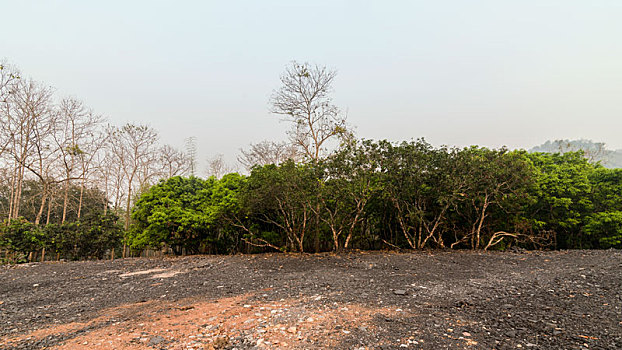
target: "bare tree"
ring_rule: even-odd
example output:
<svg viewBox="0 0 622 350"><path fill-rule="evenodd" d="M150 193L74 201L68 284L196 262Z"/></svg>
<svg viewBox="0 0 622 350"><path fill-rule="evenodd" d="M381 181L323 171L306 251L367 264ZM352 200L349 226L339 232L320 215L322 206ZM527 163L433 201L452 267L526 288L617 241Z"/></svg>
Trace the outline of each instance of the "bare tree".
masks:
<svg viewBox="0 0 622 350"><path fill-rule="evenodd" d="M162 168L161 170L162 174L165 178L169 178L180 175L186 175L192 171L192 162L190 157L183 152L169 145L164 145L159 150L159 163Z"/></svg>
<svg viewBox="0 0 622 350"><path fill-rule="evenodd" d="M95 114L84 106L82 102L73 98L65 98L60 103L58 109L58 121L54 136L56 146L61 154L61 160L64 177L64 192L62 222L66 221L69 190L72 180L81 179L81 189L77 215L79 219L81 211L82 200L87 174L98 150L102 148L105 138L100 129L104 118Z"/></svg>
<svg viewBox="0 0 622 350"><path fill-rule="evenodd" d="M251 144L248 150L240 150L241 154L238 157L238 162L244 166L249 171L256 165L261 166L269 164L280 164L290 159L298 163L302 158L302 154L296 145L285 142L263 141L262 142Z"/></svg>
<svg viewBox="0 0 622 350"><path fill-rule="evenodd" d="M285 116L285 119L291 121L293 125L290 135L292 142L300 147L307 158L317 161L326 150L327 142L336 137L343 137L349 134L345 117L338 107L334 105L330 95L333 90L332 85L337 73L323 66L311 65L307 63L301 64L293 61L286 69L280 78L282 85L279 89L274 91L270 102L271 112Z"/></svg>
<svg viewBox="0 0 622 350"><path fill-rule="evenodd" d="M224 154L218 154L208 160L208 166L206 172L208 176L213 176L217 178L220 178L226 174L234 171L233 167L229 166L224 159Z"/></svg>
<svg viewBox="0 0 622 350"><path fill-rule="evenodd" d="M14 93L19 79L19 72L14 68L4 63L0 63L0 122L3 124L7 122L7 115L4 113L9 111L8 106L10 94ZM9 136L2 133L0 137L0 158L6 150L10 142Z"/></svg>
<svg viewBox="0 0 622 350"><path fill-rule="evenodd" d="M122 127L113 130L109 137L111 142L111 149L114 155L114 159L118 162L125 177L125 182L127 190L126 194L125 221L125 229L128 230L130 222L130 212L133 193L149 178L150 174L145 174L148 170L144 169L152 169L150 165L154 158L155 145L158 138L157 132L153 129L145 125L126 124Z"/></svg>
<svg viewBox="0 0 622 350"><path fill-rule="evenodd" d="M333 102L331 95L333 91L332 85L336 76L336 71L328 69L324 66L312 65L306 63L302 64L292 61L280 78L282 84L280 88L274 91L270 99L271 112L282 115L293 124L292 128L289 133L292 142L300 147L307 158L317 163L326 151L329 141L337 139L350 139L352 134L347 127L346 117ZM315 211L316 230L313 237L316 252L320 250L319 231L320 221L318 204Z"/></svg>
<svg viewBox="0 0 622 350"><path fill-rule="evenodd" d="M44 142L43 138L44 130L51 124L52 113L50 112L52 89L44 86L32 80L23 80L18 80L14 89L7 97L7 103L2 103L3 122L1 126L2 139L6 140L7 150L11 155L11 162L13 166L12 188L9 212L9 218L18 218L23 184L26 169L34 170L34 157L38 151L36 146L42 147Z"/></svg>

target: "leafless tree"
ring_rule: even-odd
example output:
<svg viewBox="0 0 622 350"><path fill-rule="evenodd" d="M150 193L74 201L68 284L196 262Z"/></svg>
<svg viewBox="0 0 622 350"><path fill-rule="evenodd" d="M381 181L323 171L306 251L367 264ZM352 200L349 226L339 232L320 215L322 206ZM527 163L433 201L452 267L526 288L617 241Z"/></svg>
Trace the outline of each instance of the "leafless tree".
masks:
<svg viewBox="0 0 622 350"><path fill-rule="evenodd" d="M9 162L13 166L12 189L9 212L9 218L17 218L19 214L23 183L26 169L35 169L34 161L38 151L42 151L41 147L45 146L45 135L53 119L50 110L52 93L52 89L44 86L32 80L19 79L14 89L7 97L7 102L2 104L3 121L0 132L7 144L6 148L11 156Z"/></svg>
<svg viewBox="0 0 622 350"><path fill-rule="evenodd" d="M293 125L289 133L293 143L299 146L306 157L313 161L317 161L326 150L328 142L334 138L348 136L349 132L345 116L333 102L331 95L333 91L332 85L336 76L336 71L328 69L324 66L311 65L307 63L302 64L292 61L281 76L281 87L273 92L270 102L271 112L284 116L286 120L291 121Z"/></svg>
<svg viewBox="0 0 622 350"><path fill-rule="evenodd" d="M261 166L269 164L275 164L277 165L290 159L299 162L303 156L299 149L296 145L286 142L262 141L262 142L251 144L248 150L240 150L241 153L238 157L238 162L244 166L247 171L250 171L256 165Z"/></svg>
<svg viewBox="0 0 622 350"><path fill-rule="evenodd" d="M208 164L207 170L206 172L208 176L213 176L217 178L220 178L226 174L234 171L233 167L229 166L226 162L223 154L218 154L213 157L207 160Z"/></svg>
<svg viewBox="0 0 622 350"><path fill-rule="evenodd" d="M0 63L0 123L5 124L7 121L7 115L3 112L8 112L9 95L14 93L19 79L19 73L16 69L5 63ZM1 157L6 150L10 142L9 135L0 134L0 157Z"/></svg>
<svg viewBox="0 0 622 350"><path fill-rule="evenodd" d="M77 216L79 219L82 205L82 198L87 176L96 154L103 145L105 137L101 129L103 119L84 106L83 102L73 98L65 98L60 103L58 109L58 121L54 136L56 146L61 155L61 160L64 177L64 189L63 212L61 222L66 221L69 190L72 180L81 179L81 190Z"/></svg>
<svg viewBox="0 0 622 350"><path fill-rule="evenodd" d="M145 169L152 169L152 164L154 157L156 143L158 139L158 133L153 129L145 125L126 124L122 127L113 130L109 137L115 162L118 162L125 177L124 181L126 185L125 229L129 230L132 196L147 180L150 176Z"/></svg>
<svg viewBox="0 0 622 350"><path fill-rule="evenodd" d="M159 163L162 168L162 177L169 178L180 175L186 175L191 172L192 164L190 157L183 152L169 145L164 145L159 150Z"/></svg>

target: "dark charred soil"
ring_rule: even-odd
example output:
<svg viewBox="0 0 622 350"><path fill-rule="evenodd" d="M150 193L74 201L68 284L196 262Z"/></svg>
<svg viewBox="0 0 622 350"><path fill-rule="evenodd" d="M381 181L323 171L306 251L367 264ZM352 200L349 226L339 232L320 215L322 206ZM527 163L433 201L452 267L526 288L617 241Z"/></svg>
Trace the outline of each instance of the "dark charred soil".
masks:
<svg viewBox="0 0 622 350"><path fill-rule="evenodd" d="M622 349L622 251L611 251L509 252L434 251L410 253L360 252L347 254L199 256L175 258L26 264L0 267L0 349L238 349L271 348L402 349Z"/></svg>

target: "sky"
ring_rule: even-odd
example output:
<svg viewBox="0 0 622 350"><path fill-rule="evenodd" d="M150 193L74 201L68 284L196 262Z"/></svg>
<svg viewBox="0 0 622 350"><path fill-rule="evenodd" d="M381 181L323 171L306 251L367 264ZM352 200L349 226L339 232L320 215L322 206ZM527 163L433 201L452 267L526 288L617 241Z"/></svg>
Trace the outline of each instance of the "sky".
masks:
<svg viewBox="0 0 622 350"><path fill-rule="evenodd" d="M58 97L75 96L116 125L132 122L150 125L160 132L161 142L182 148L187 137L196 137L200 162L221 153L232 166L240 149L263 140L285 140L290 124L269 113L269 97L279 86L279 77L292 60L326 66L338 72L334 85L333 100L345 112L358 137L372 139L406 140L422 137L435 145L529 148L549 140L586 138L606 143L610 149L622 148L622 0L519 0L352 1L326 0L302 1L283 0L245 1L10 1L0 0L0 58L20 68L23 74L55 87Z"/></svg>

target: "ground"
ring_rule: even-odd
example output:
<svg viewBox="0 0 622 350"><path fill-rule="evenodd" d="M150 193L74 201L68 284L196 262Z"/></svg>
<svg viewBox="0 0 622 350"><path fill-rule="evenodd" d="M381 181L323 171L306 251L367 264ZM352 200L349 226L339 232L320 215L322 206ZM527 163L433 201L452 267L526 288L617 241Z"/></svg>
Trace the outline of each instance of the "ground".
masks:
<svg viewBox="0 0 622 350"><path fill-rule="evenodd" d="M0 349L359 349L622 349L622 251L606 251L506 252L437 251L408 253L360 252L346 254L199 256L158 259L123 259L112 261L41 263L0 267Z"/></svg>

